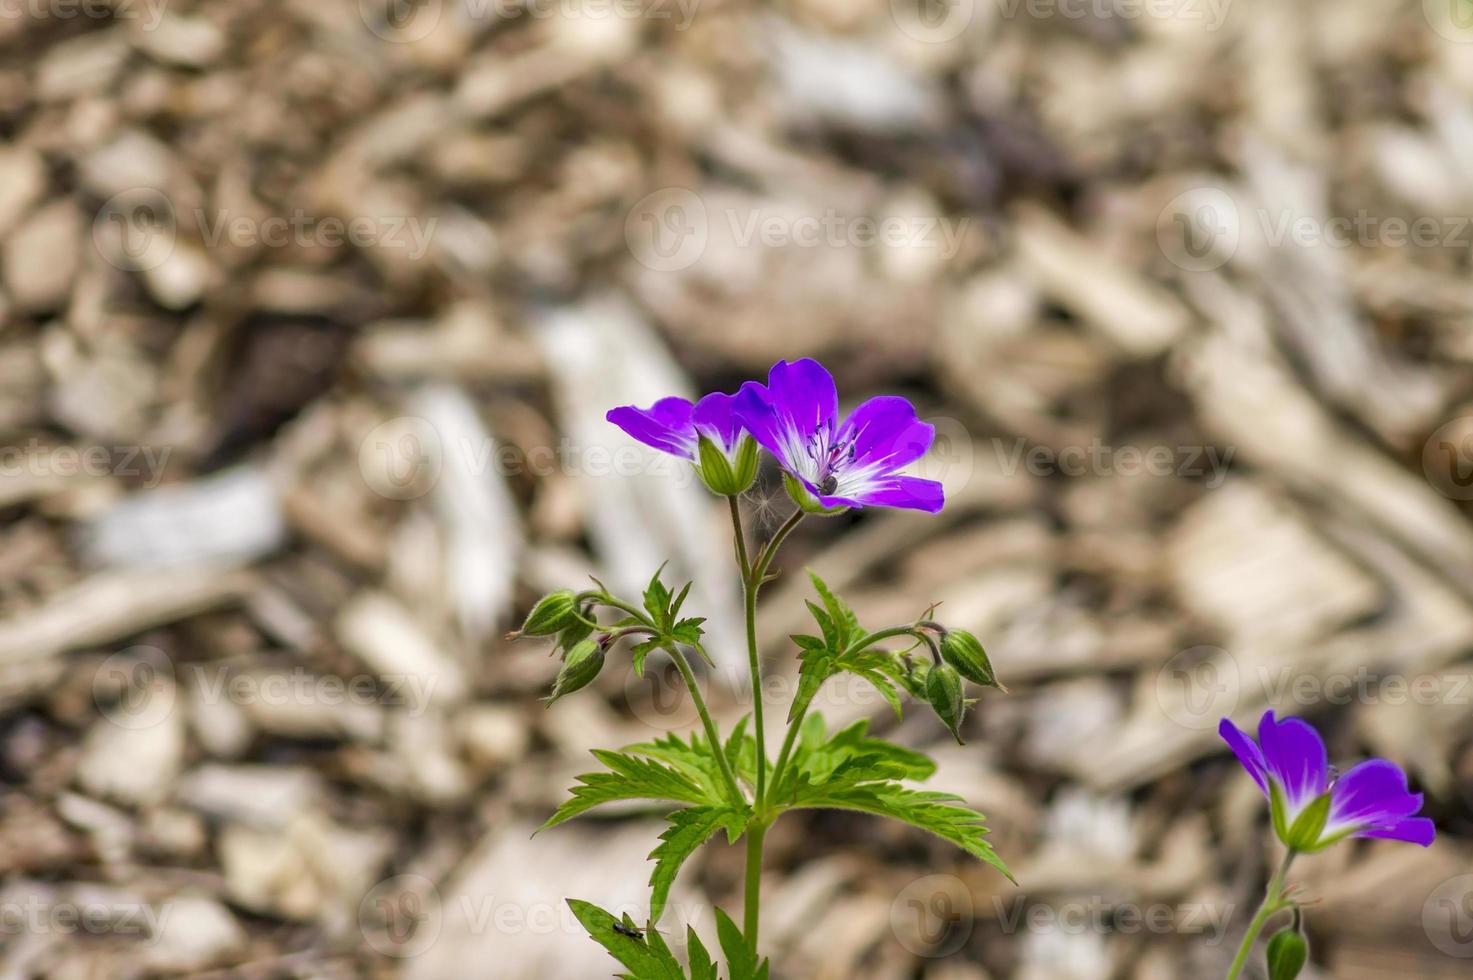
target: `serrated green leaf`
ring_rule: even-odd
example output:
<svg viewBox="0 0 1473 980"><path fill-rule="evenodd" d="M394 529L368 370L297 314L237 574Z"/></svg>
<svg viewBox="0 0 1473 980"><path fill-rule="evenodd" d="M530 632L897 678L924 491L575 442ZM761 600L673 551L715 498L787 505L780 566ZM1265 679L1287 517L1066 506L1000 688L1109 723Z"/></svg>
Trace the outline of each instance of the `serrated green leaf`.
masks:
<svg viewBox="0 0 1473 980"><path fill-rule="evenodd" d="M621 750L625 754L655 759L673 768L696 784L704 795L703 804L717 805L736 803L732 799L718 761L706 740L699 734L692 734L688 742L673 733L652 741L628 746ZM733 743L744 736L745 724L745 720L738 725L726 747L729 763L737 746Z"/></svg>
<svg viewBox="0 0 1473 980"><path fill-rule="evenodd" d="M710 954L693 927L688 927L687 944L691 980L719 980L717 967Z"/></svg>
<svg viewBox="0 0 1473 980"><path fill-rule="evenodd" d="M572 788L572 795L538 831L547 830L602 804L625 800L665 801L698 805L721 801L711 799L706 790L687 774L662 763L621 753L597 750L593 753L610 771L578 776L579 785Z"/></svg>
<svg viewBox="0 0 1473 980"><path fill-rule="evenodd" d="M668 816L671 826L660 837L661 842L649 856L657 862L652 877L651 920L657 923L664 912L670 891L680 868L688 857L718 831L725 830L731 843L735 843L745 829L750 816L750 809L731 806L712 807L702 806L675 811Z"/></svg>
<svg viewBox="0 0 1473 980"><path fill-rule="evenodd" d="M959 798L950 794L912 790L894 782L871 782L853 783L843 778L842 767L837 782L799 786L793 808L827 808L856 811L896 819L942 838L995 868L1016 883L1012 874L986 840L987 830L984 816L966 807Z"/></svg>
<svg viewBox="0 0 1473 980"><path fill-rule="evenodd" d="M671 594L660 578L667 563L661 565L652 578L643 595L643 605L656 627L662 631L668 630Z"/></svg>
<svg viewBox="0 0 1473 980"><path fill-rule="evenodd" d="M622 921L602 909L584 901L569 899L568 905L593 940L603 947L621 964L632 972L628 976L635 980L686 980L686 976L680 965L658 934L644 932L644 938L636 938L620 932L614 926L621 925L633 929L634 923L626 915Z"/></svg>
<svg viewBox="0 0 1473 980"><path fill-rule="evenodd" d="M809 575L816 590L820 596L831 621L837 630L840 638L840 644L835 651L840 652L850 644L862 636L864 632L851 608L841 599L834 595L823 580L815 573L810 570Z"/></svg>
<svg viewBox="0 0 1473 980"><path fill-rule="evenodd" d="M706 617L692 617L677 621L670 632L672 638L682 643L693 646L699 643L704 634L703 625L706 620Z"/></svg>
<svg viewBox="0 0 1473 980"><path fill-rule="evenodd" d="M656 637L640 642L631 648L632 667L637 677L643 678L645 665L649 654L662 647L661 639Z"/></svg>
<svg viewBox="0 0 1473 980"><path fill-rule="evenodd" d="M716 912L719 941L727 963L729 980L756 980L759 976L759 968L755 954L751 949L741 931L726 913L718 908Z"/></svg>

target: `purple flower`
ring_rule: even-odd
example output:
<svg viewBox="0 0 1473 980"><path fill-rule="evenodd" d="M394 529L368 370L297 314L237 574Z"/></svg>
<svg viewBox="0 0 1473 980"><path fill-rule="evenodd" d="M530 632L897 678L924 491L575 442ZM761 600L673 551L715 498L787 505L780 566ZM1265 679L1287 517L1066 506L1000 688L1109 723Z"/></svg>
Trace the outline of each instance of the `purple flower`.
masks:
<svg viewBox="0 0 1473 980"><path fill-rule="evenodd" d="M1366 837L1402 840L1429 847L1435 836L1434 823L1428 818L1415 816L1422 806L1423 796L1409 791L1406 773L1393 763L1375 758L1360 763L1338 777L1332 776L1324 743L1313 727L1296 717L1278 721L1271 709L1261 719L1257 744L1227 718L1222 720L1218 731L1270 802L1276 831L1285 844L1299 851L1318 851L1346 837Z"/></svg>
<svg viewBox="0 0 1473 980"><path fill-rule="evenodd" d="M610 410L605 417L636 440L663 452L688 460L696 465L708 487L720 494L741 493L754 481L756 472L756 445L748 436L733 410L737 397L718 392L709 394L693 404L687 399L676 397L661 399L648 409L625 406Z"/></svg>
<svg viewBox="0 0 1473 980"><path fill-rule="evenodd" d="M899 469L923 456L934 440L934 427L918 420L914 407L904 397L880 396L861 403L845 420L839 420L837 391L831 374L812 358L778 363L771 368L767 386L748 381L736 396L735 413L752 437L775 456L789 476L789 487L800 504L812 509L834 510L849 507L884 506L938 512L943 506L943 489L939 482L898 474Z"/></svg>

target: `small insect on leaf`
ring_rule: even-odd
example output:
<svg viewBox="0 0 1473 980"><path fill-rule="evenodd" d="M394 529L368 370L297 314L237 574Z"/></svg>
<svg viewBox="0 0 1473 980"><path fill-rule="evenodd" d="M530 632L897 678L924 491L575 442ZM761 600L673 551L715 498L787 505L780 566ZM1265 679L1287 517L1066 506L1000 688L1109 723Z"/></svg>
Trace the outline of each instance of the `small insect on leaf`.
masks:
<svg viewBox="0 0 1473 980"><path fill-rule="evenodd" d="M641 942L644 940L644 933L639 929L621 922L614 922L612 926L615 933L622 935Z"/></svg>

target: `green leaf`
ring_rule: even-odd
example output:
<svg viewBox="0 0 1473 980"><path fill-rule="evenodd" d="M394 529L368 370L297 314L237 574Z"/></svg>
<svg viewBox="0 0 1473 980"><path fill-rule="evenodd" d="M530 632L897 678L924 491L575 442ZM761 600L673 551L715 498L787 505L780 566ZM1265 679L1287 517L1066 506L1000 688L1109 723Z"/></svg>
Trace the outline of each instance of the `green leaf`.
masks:
<svg viewBox="0 0 1473 980"><path fill-rule="evenodd" d="M632 667L637 677L643 677L645 664L649 654L662 647L662 643L659 637L654 637L639 643L631 649Z"/></svg>
<svg viewBox="0 0 1473 980"><path fill-rule="evenodd" d="M814 712L805 719L781 785L773 787L773 800L784 808L831 808L864 812L897 819L937 835L1013 877L986 841L985 817L961 804L960 798L948 794L921 792L903 786L900 780L923 781L935 774L935 763L923 754L868 735L868 722L863 719L830 736L820 715Z"/></svg>
<svg viewBox="0 0 1473 980"><path fill-rule="evenodd" d="M699 643L704 634L703 625L706 620L706 617L693 617L680 620L673 627L670 634L673 639L688 645L695 645Z"/></svg>
<svg viewBox="0 0 1473 980"><path fill-rule="evenodd" d="M987 830L984 816L964 806L960 798L950 794L912 790L894 782L867 782L850 784L840 783L802 787L793 808L829 808L862 812L896 819L940 837L992 866L1016 883L1011 873L986 840Z"/></svg>
<svg viewBox="0 0 1473 980"><path fill-rule="evenodd" d="M658 934L639 930L627 915L621 921L604 910L586 902L570 899L568 905L590 936L628 970L633 980L686 980L686 976L680 965ZM636 938L618 930L615 926L621 926L629 931L641 933L643 938Z"/></svg>
<svg viewBox="0 0 1473 980"><path fill-rule="evenodd" d="M720 944L727 961L729 980L767 980L770 965L764 960L759 964L755 954L751 949L741 931L725 912L718 908L716 912Z"/></svg>
<svg viewBox="0 0 1473 980"><path fill-rule="evenodd" d="M746 807L727 806L701 806L675 811L669 815L671 826L660 837L661 842L649 856L657 862L652 877L651 921L658 922L666 907L670 890L684 861L712 836L722 829L726 831L729 843L735 843L745 830L752 811Z"/></svg>
<svg viewBox="0 0 1473 980"><path fill-rule="evenodd" d="M722 800L712 800L704 788L687 774L667 765L623 753L595 750L593 754L611 771L578 776L579 785L571 789L572 795L538 831L547 830L602 804L625 800L666 801L699 805Z"/></svg>
<svg viewBox="0 0 1473 980"><path fill-rule="evenodd" d="M667 764L699 786L705 797L701 802L716 805L733 803L718 761L707 740L699 734L692 734L688 742L672 733L654 741L627 746L621 751L627 754L651 758ZM726 746L727 755L734 768L733 753L740 751L740 740L745 737L745 718L736 728Z"/></svg>
<svg viewBox="0 0 1473 980"><path fill-rule="evenodd" d="M707 949L700 939L693 927L688 927L687 939L688 955L690 966L690 980L719 980L718 970Z"/></svg>
<svg viewBox="0 0 1473 980"><path fill-rule="evenodd" d="M849 645L863 636L864 632L851 608L842 600L833 594L824 581L815 573L810 570L809 575L824 604L831 622L837 631L841 642L836 648L836 652L841 652Z"/></svg>
<svg viewBox="0 0 1473 980"><path fill-rule="evenodd" d="M667 630L670 624L671 593L661 580L661 576L666 565L662 564L656 571L643 595L643 604L655 626L663 632Z"/></svg>

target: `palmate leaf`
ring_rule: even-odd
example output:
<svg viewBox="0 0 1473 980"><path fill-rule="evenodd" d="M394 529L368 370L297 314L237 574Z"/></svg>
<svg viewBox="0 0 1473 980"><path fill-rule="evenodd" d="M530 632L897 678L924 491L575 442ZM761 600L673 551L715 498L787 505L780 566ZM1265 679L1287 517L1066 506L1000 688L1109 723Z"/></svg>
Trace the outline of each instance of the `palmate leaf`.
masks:
<svg viewBox="0 0 1473 980"><path fill-rule="evenodd" d="M669 734L654 741L627 746L622 751L627 754L651 758L665 763L692 779L707 793L707 800L712 803L731 802L720 767L705 738L698 733L693 733L687 742L674 734ZM753 743L747 732L748 719L744 717L735 727L725 746L727 758L734 771L741 773L740 764L743 747ZM755 755L754 746L750 753Z"/></svg>
<svg viewBox="0 0 1473 980"><path fill-rule="evenodd" d="M729 843L735 844L745 830L751 814L750 808L731 806L700 806L675 811L668 816L672 826L661 835L661 843L649 856L657 862L652 877L651 922L658 922L664 911L671 888L682 864L697 849L719 831L726 830Z"/></svg>
<svg viewBox="0 0 1473 980"><path fill-rule="evenodd" d="M843 672L855 674L875 687L900 718L903 712L899 689L905 674L890 653L871 649L853 652L849 649L866 636L851 608L828 588L821 578L810 571L810 576L823 604L806 603L820 630L821 637L802 633L791 637L800 648L799 690L793 706L808 703L827 680Z"/></svg>
<svg viewBox="0 0 1473 980"><path fill-rule="evenodd" d="M829 808L857 811L896 819L938 836L992 866L1016 883L1011 873L986 840L987 830L983 815L966 807L960 798L950 794L912 790L894 782L864 782L812 785L801 788L793 808Z"/></svg>
<svg viewBox="0 0 1473 980"><path fill-rule="evenodd" d="M708 949L693 929L688 929L687 938L690 967L688 975L658 932L638 929L627 914L622 920L587 902L570 899L568 905L590 936L630 972L619 974L626 980L720 980L719 971ZM738 928L725 913L717 908L718 934L722 950L728 961L727 980L769 980L769 966L766 961L758 963Z"/></svg>
<svg viewBox="0 0 1473 980"><path fill-rule="evenodd" d="M687 980L686 973L657 932L639 930L627 914L621 921L604 910L584 901L569 899L567 904L592 938L603 947L621 964L631 972L621 975L629 980ZM622 926L625 931L621 932L616 926ZM628 933L639 933L638 938Z"/></svg>
<svg viewBox="0 0 1473 980"><path fill-rule="evenodd" d="M626 800L665 801L698 805L723 801L710 798L704 788L687 774L667 765L625 753L595 750L593 754L610 770L578 776L579 785L572 789L572 797L563 803L539 831L549 829L604 803Z"/></svg>
<svg viewBox="0 0 1473 980"><path fill-rule="evenodd" d="M987 830L984 816L964 806L959 798L949 794L917 791L902 785L901 780L924 781L935 773L935 764L924 755L868 735L868 721L861 721L829 736L820 714L805 719L792 760L773 796L785 809L830 808L864 812L900 820L943 838L998 869L1012 880L1011 874L986 840Z"/></svg>

